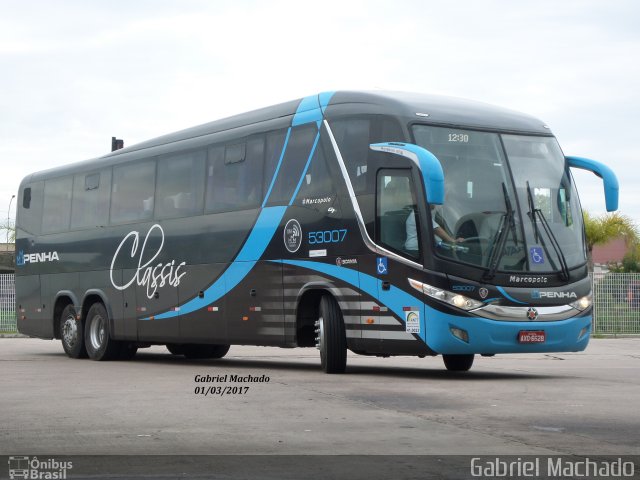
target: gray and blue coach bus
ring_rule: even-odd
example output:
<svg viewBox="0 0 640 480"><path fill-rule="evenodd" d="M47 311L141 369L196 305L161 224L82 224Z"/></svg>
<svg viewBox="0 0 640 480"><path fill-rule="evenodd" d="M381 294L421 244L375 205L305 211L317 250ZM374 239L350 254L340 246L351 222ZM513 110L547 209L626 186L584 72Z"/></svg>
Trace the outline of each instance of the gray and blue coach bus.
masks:
<svg viewBox="0 0 640 480"><path fill-rule="evenodd" d="M591 333L592 303L581 208L570 168L586 169L602 177L607 210L617 209L618 185L613 171L596 161L564 155L549 128L536 118L475 102L434 96L375 92L329 92L228 118L151 140L95 159L32 174L21 183L17 218L16 271L18 330L26 335L60 339L68 356L102 360L132 357L140 347L164 343L173 354L196 358L221 358L232 344L319 348L322 370L336 374L346 369L347 350L364 355L442 355L448 370L469 370L475 355L585 350Z"/></svg>

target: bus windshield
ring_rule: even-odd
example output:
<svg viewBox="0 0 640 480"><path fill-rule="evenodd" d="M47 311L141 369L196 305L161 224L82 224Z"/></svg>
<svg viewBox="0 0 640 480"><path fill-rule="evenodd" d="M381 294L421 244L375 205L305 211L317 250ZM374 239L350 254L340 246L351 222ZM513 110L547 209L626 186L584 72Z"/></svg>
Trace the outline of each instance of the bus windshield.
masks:
<svg viewBox="0 0 640 480"><path fill-rule="evenodd" d="M497 271L514 272L559 272L565 277L570 269L586 262L582 223L576 190L561 151L554 137L513 135L420 125L414 125L413 130L417 144L431 151L441 162L445 177L445 204L431 211L437 224L453 238L460 239L455 246L436 240L436 254L450 259L484 268L492 275Z"/></svg>

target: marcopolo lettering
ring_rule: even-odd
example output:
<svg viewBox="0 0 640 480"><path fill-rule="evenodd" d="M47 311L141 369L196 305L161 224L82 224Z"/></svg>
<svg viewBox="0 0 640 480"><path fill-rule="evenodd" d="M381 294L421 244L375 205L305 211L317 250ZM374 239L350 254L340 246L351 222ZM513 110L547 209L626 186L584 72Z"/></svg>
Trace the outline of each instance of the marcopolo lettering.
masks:
<svg viewBox="0 0 640 480"><path fill-rule="evenodd" d="M548 283L548 277L540 276L529 276L511 275L508 280L513 283Z"/></svg>

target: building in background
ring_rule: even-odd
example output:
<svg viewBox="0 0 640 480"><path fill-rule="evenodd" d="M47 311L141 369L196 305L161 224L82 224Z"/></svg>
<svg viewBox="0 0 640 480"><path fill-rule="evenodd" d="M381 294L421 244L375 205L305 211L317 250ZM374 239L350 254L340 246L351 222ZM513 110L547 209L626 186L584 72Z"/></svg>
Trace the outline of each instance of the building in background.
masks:
<svg viewBox="0 0 640 480"><path fill-rule="evenodd" d="M15 243L0 243L0 274L13 273L15 272Z"/></svg>

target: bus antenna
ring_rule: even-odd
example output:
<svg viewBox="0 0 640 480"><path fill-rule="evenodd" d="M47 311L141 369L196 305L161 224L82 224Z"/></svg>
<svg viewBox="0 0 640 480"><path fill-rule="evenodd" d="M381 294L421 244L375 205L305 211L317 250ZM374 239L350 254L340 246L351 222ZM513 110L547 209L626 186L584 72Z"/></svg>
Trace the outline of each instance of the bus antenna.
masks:
<svg viewBox="0 0 640 480"><path fill-rule="evenodd" d="M112 152L123 148L124 146L124 144L123 139L117 139L116 137L112 137L111 148L111 150Z"/></svg>

